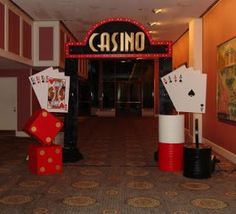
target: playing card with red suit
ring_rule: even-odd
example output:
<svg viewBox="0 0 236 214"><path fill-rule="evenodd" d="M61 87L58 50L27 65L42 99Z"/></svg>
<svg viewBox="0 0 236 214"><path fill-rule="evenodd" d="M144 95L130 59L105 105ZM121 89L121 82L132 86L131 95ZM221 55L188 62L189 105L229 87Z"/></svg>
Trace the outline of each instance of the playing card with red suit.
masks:
<svg viewBox="0 0 236 214"><path fill-rule="evenodd" d="M28 153L29 155L28 166L31 173L39 175L46 175L60 173L62 172L62 147L59 145L44 146L39 144L30 144L29 147Z"/></svg>
<svg viewBox="0 0 236 214"><path fill-rule="evenodd" d="M54 139L63 126L63 122L61 121L56 117L55 116L44 109L40 109L33 114L27 122L24 128L25 132L29 134L31 136L37 139L41 144L46 145L51 145Z"/></svg>

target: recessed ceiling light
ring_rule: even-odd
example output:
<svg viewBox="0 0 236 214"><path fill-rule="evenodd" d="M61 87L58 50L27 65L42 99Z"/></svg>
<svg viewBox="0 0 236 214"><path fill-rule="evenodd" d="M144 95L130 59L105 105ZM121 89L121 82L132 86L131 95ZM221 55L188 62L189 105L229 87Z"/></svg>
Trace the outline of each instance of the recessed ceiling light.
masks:
<svg viewBox="0 0 236 214"><path fill-rule="evenodd" d="M151 11L156 14L163 12L163 9L157 8L155 8Z"/></svg>
<svg viewBox="0 0 236 214"><path fill-rule="evenodd" d="M157 34L159 32L157 31L149 31L150 34Z"/></svg>
<svg viewBox="0 0 236 214"><path fill-rule="evenodd" d="M158 22L149 22L148 24L151 26L158 26L162 23Z"/></svg>

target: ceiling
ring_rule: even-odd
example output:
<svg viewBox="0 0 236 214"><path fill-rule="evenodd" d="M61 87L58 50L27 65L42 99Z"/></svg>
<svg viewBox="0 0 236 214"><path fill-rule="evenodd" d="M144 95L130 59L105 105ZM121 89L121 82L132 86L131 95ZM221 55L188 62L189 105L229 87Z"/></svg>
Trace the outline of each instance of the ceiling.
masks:
<svg viewBox="0 0 236 214"><path fill-rule="evenodd" d="M151 34L154 39L163 40L176 41L188 28L188 23L191 19L200 17L204 12L218 0L46 0L11 0L21 8L35 20L61 20L65 25L80 42L83 39L86 32L91 26L103 19L111 17L125 17L134 19L142 23L148 30L157 31L155 34ZM155 14L151 11L155 8L162 8L163 12ZM156 26L150 26L148 23L153 21L160 22L160 25Z"/></svg>

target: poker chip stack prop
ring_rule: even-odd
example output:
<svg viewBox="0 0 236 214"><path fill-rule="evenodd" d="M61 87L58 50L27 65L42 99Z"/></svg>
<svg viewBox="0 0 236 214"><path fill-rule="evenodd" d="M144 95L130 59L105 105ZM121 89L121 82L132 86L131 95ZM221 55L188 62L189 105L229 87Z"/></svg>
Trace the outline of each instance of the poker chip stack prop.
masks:
<svg viewBox="0 0 236 214"><path fill-rule="evenodd" d="M62 128L64 124L57 117L52 114L52 112L60 112L64 113L68 112L69 90L70 78L63 73L51 67L29 77L32 86L41 107L41 109L37 110L29 119L26 124L24 128L25 132L31 136L36 139L37 143L33 143L29 145L28 154L29 158L28 165L30 172L40 175L46 175L58 173L62 172L62 145L56 145L53 143L56 136Z"/></svg>
<svg viewBox="0 0 236 214"><path fill-rule="evenodd" d="M184 115L159 115L159 142L158 146L159 156L159 168L164 171L181 171L183 168L183 148L185 140L184 139Z"/></svg>

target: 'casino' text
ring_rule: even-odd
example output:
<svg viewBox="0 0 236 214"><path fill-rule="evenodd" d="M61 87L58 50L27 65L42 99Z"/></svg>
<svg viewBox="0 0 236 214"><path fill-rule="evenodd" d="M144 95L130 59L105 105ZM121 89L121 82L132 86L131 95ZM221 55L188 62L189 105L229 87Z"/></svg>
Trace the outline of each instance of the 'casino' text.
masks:
<svg viewBox="0 0 236 214"><path fill-rule="evenodd" d="M89 41L89 46L93 52L118 52L116 51L123 52L140 52L144 50L145 46L145 34L142 32L138 32L134 33L134 32L129 33L125 32L115 32L111 34L107 32L104 32L100 34L98 33L94 33L90 36ZM96 39L96 43L94 42Z"/></svg>

